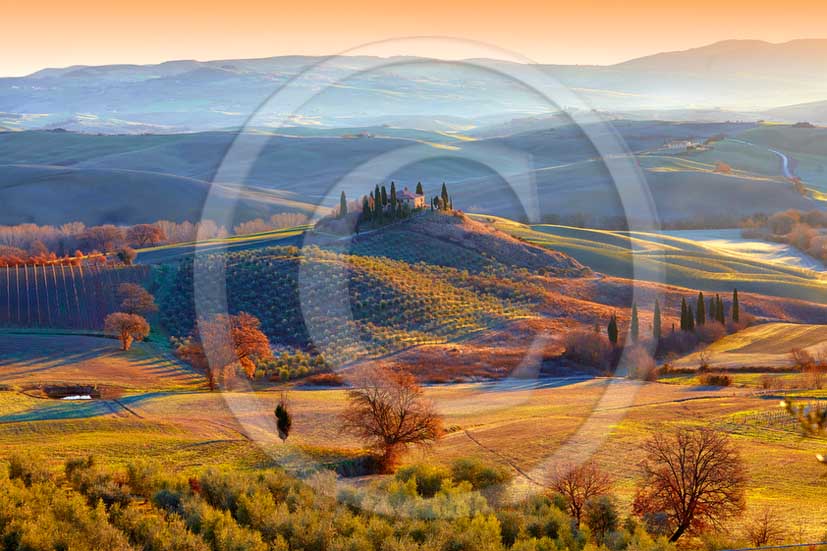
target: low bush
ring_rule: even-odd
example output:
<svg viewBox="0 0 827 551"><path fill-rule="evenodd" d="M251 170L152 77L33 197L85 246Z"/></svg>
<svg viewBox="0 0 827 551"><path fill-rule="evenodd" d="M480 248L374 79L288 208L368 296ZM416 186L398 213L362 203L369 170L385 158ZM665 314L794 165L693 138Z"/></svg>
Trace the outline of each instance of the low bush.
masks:
<svg viewBox="0 0 827 551"><path fill-rule="evenodd" d="M729 387L732 383L732 378L730 375L719 373L702 373L698 378L701 385L709 386Z"/></svg>
<svg viewBox="0 0 827 551"><path fill-rule="evenodd" d="M628 377L639 380L653 382L658 380L658 371L656 362L645 348L641 346L630 347L621 358L621 367L624 368Z"/></svg>
<svg viewBox="0 0 827 551"><path fill-rule="evenodd" d="M705 324L696 326L695 333L699 341L703 343L710 344L715 342L727 335L727 327L719 322L711 321L707 321Z"/></svg>
<svg viewBox="0 0 827 551"><path fill-rule="evenodd" d="M564 354L566 358L572 361L585 366L601 369L608 369L611 362L613 347L611 343L606 336L589 330L576 330L566 334L563 341L565 348Z"/></svg>
<svg viewBox="0 0 827 551"><path fill-rule="evenodd" d="M443 481L451 478L451 473L443 467L419 464L403 467L397 471L396 478L401 481L406 482L412 479L415 480L417 493L422 497L429 498L433 496L442 489Z"/></svg>
<svg viewBox="0 0 827 551"><path fill-rule="evenodd" d="M685 331L673 331L662 336L658 348L657 354L663 357L671 355L681 356L692 352L697 346L699 341L697 336L693 333Z"/></svg>

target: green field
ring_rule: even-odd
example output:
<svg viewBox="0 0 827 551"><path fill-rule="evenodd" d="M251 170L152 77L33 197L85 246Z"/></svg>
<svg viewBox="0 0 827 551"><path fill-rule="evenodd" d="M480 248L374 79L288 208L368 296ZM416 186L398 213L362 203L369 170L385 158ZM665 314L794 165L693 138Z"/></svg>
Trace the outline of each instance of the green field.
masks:
<svg viewBox="0 0 827 551"><path fill-rule="evenodd" d="M443 385L427 388L451 432L432 449L410 452L404 461L446 464L459 457L476 456L509 469L515 477L511 491L517 496L541 490L547 471L544 463L557 452L557 460L577 451L576 441L598 442L593 458L614 476L613 490L625 515L637 478L638 445L656 430L684 424L711 426L731 433L746 463L749 477L748 506L753 510L767 504L779 508L790 527L802 527L804 537L818 538L827 514L822 506L823 469L813 457L827 445L823 440L802 440L795 427L778 414L778 396L758 396L743 388L718 389L599 379L542 388L526 383L497 387L484 384ZM280 390L212 393L198 388L173 388L181 384L171 377L164 391L156 386L169 375L146 376L151 369L127 356L120 359L114 342L82 341L90 355L99 356L104 347L106 361L87 363L67 357L62 376L41 368L61 359L61 348L82 346L74 337L44 336L52 341L48 357L29 348L18 353L18 361L27 364L32 380L73 382L80 371L102 383L120 384L119 370L134 369L135 384L119 399L73 402L34 398L15 389L0 391L0 459L18 451L44 459L46 465L58 472L65 460L94 454L102 466L123 466L141 456L185 476L208 466L223 466L243 471L276 464L295 472L333 464L363 452L361 443L338 428L337 416L347 402L344 390L290 390L289 398L294 415L294 428L287 446L276 441L271 412L281 395ZM7 377L11 368L2 366L0 376ZM159 365L167 360L147 357Z"/></svg>
<svg viewBox="0 0 827 551"><path fill-rule="evenodd" d="M777 323L771 323L751 327L726 337L712 344L704 350L711 368L718 368L730 370L763 368L774 369L791 369L796 366L790 351L797 349L805 350L815 357L823 355L827 344L827 325L816 325ZM697 368L700 362L699 353L694 353L673 363L674 368Z"/></svg>
<svg viewBox="0 0 827 551"><path fill-rule="evenodd" d="M477 219L492 222L494 226L529 242L564 252L597 271L618 277L657 281L661 276L667 284L707 291L728 293L734 288L744 291L780 297L827 303L827 282L821 274L805 269L766 262L739 255L729 255L686 239L655 233L610 231L547 225L528 226L499 218L478 216Z"/></svg>

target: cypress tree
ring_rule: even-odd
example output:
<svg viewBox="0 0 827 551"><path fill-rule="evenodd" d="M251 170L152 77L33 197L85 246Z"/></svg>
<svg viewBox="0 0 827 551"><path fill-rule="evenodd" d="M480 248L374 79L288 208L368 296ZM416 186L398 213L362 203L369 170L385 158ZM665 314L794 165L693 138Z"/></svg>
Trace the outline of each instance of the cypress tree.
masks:
<svg viewBox="0 0 827 551"><path fill-rule="evenodd" d="M740 307L737 288L733 290L732 313L732 321L736 323L740 323Z"/></svg>
<svg viewBox="0 0 827 551"><path fill-rule="evenodd" d="M274 412L276 418L278 434L282 441L285 442L289 435L292 425L292 418L283 399L278 404Z"/></svg>
<svg viewBox="0 0 827 551"><path fill-rule="evenodd" d="M398 207L397 195L396 193L395 182L392 182L390 188L389 200L391 219L399 218L400 213Z"/></svg>
<svg viewBox="0 0 827 551"><path fill-rule="evenodd" d="M711 296L708 301L707 316L707 320L711 322L716 320L717 310L715 300Z"/></svg>
<svg viewBox="0 0 827 551"><path fill-rule="evenodd" d="M696 310L696 319L697 325L703 325L706 320L705 303L703 293L700 291L697 299Z"/></svg>
<svg viewBox="0 0 827 551"><path fill-rule="evenodd" d="M388 197L386 189L384 185L382 186L381 187L381 198L382 206L384 207L388 205Z"/></svg>
<svg viewBox="0 0 827 551"><path fill-rule="evenodd" d="M691 306L687 304L687 331L692 332L695 330L695 321L693 311Z"/></svg>
<svg viewBox="0 0 827 551"><path fill-rule="evenodd" d="M421 182L418 182L416 189L416 191L415 191L417 195L424 195L423 187L422 186Z"/></svg>
<svg viewBox="0 0 827 551"><path fill-rule="evenodd" d="M717 321L723 324L725 323L724 306L723 301L721 300L719 295L716 295L716 301L717 305L716 316Z"/></svg>
<svg viewBox="0 0 827 551"><path fill-rule="evenodd" d="M681 331L688 331L688 325L686 320L687 316L687 306L686 302L684 298L682 298L681 303L681 308L680 327Z"/></svg>
<svg viewBox="0 0 827 551"><path fill-rule="evenodd" d="M616 316L615 314L612 314L607 329L607 334L610 341L615 346L618 342L618 334L619 334Z"/></svg>
<svg viewBox="0 0 827 551"><path fill-rule="evenodd" d="M654 309L653 320L653 336L656 346L659 341L661 337L662 324L661 317L661 311L658 299L656 300Z"/></svg>
<svg viewBox="0 0 827 551"><path fill-rule="evenodd" d="M340 199L339 218L342 218L348 215L348 211L346 195L343 190L341 193Z"/></svg>
<svg viewBox="0 0 827 551"><path fill-rule="evenodd" d="M630 328L630 336L633 343L637 342L639 338L639 324L638 311L636 303L634 303L632 308Z"/></svg>
<svg viewBox="0 0 827 551"><path fill-rule="evenodd" d="M443 204L443 209L448 210L450 202L446 184L443 181L441 193L441 197Z"/></svg>
<svg viewBox="0 0 827 551"><path fill-rule="evenodd" d="M379 185L377 184L374 191L374 195L373 218L377 221L381 219L381 215L382 209L380 191Z"/></svg>
<svg viewBox="0 0 827 551"><path fill-rule="evenodd" d="M367 196L363 196L362 207L361 219L364 220L370 217L371 214L370 209L370 202Z"/></svg>

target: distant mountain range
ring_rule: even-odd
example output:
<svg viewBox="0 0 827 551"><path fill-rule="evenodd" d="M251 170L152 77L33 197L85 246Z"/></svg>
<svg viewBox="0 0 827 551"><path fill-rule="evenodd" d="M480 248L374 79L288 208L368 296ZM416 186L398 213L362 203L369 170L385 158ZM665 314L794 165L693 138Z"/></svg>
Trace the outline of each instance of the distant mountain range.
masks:
<svg viewBox="0 0 827 551"><path fill-rule="evenodd" d="M764 117L825 121L823 101L827 95L827 40L799 40L781 44L752 41L728 41L680 52L661 53L610 66L518 65L501 61L444 62L407 57L385 58L347 57L329 58L292 56L245 60L197 61L174 61L153 65L79 66L42 70L25 77L0 78L0 130L58 128L97 133L170 133L239 128L275 92L314 66L313 79L303 81L301 91L319 94L289 118L289 124L298 126L353 127L384 125L446 130L506 122L518 118L572 109L574 105L549 105L533 91L497 72L504 68L517 77L539 69L579 94L590 107L613 113L672 113L677 121L705 112L704 121ZM266 129L285 116L276 104L258 123ZM366 70L381 61L381 69Z"/></svg>

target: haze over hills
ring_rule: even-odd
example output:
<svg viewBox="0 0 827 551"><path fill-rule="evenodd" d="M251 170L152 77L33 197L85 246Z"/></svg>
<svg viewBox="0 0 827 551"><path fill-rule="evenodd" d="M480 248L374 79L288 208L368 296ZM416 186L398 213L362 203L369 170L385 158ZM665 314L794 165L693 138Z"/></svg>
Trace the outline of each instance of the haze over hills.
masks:
<svg viewBox="0 0 827 551"><path fill-rule="evenodd" d="M322 92L296 113L267 112L259 121L265 128L287 116L291 126L367 126L389 124L420 128L424 125L467 126L506 121L516 117L576 108L572 105L552 106L527 87L497 72L504 70L519 81L539 70L575 91L594 108L615 112L658 109L715 109L752 114L766 109L820 100L827 95L827 40L811 40L774 44L757 41L728 41L680 52L662 53L611 66L519 65L502 61L447 62L401 57L382 59L362 57L324 58L293 56L246 60L174 61L153 65L80 66L39 71L26 77L0 79L0 129L58 128L105 133L163 133L238 128L269 96L311 67L313 78L302 82L300 92Z"/></svg>
<svg viewBox="0 0 827 551"><path fill-rule="evenodd" d="M338 205L340 184L352 200L361 196L370 184L395 181L402 186L424 182L427 193L436 194L442 182L447 182L458 204L466 211L527 219L525 199L509 182L528 181L536 182L538 217L589 215L596 222L605 218L622 218L625 214L610 174L583 129L559 119L529 118L479 128L464 135L380 127L330 130L306 128L286 129L277 135L261 133L243 134L244 143L257 150L255 162L247 163L243 157L225 161L225 153L238 135L230 131L169 135L114 136L42 131L16 132L0 135L0 169L6 201L15 208L4 210L0 224L32 223L53 224L78 220L88 224L153 222L160 219L198 220L209 183L220 176L219 196L240 184L246 186L236 210L237 222L281 212L312 213L317 206L330 207ZM672 123L653 121L614 121L610 127L587 128L591 133L616 132L636 155L663 222L752 215L789 208L814 209L815 202L798 194L781 176L781 162L768 148L780 146L775 142L761 142L763 149L729 140L708 151L681 156L659 150L669 140L704 140L717 135L739 136L756 126L750 124ZM399 167L384 159L406 151L417 161ZM714 163L725 159L736 169L732 174L715 173ZM814 135L804 130L808 143L821 139L824 130L814 129ZM766 127L790 140L798 136L782 128ZM710 204L709 196L723 198Z"/></svg>

